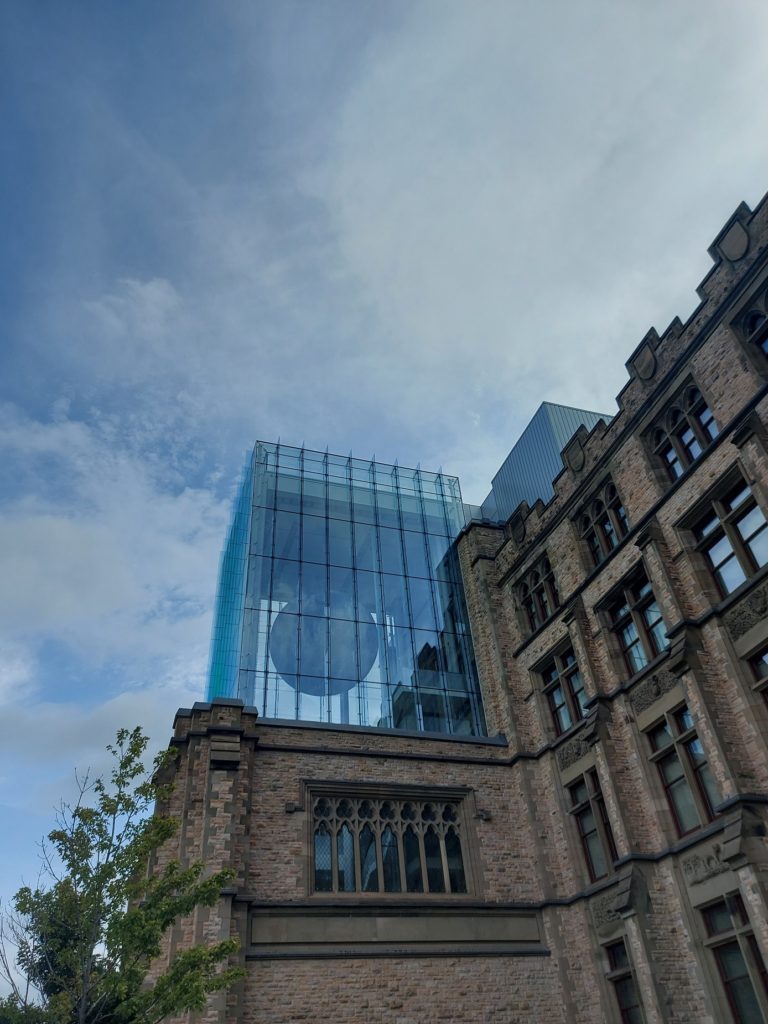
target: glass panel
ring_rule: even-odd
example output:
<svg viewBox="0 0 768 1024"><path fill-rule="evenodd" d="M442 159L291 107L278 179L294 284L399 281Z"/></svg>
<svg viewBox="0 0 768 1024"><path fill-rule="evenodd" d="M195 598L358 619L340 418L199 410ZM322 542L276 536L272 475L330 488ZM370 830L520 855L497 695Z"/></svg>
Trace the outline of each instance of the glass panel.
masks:
<svg viewBox="0 0 768 1024"><path fill-rule="evenodd" d="M327 569L326 565L308 563L302 564L301 579L301 613L319 616L324 616L327 612L327 597L326 593L327 585Z"/></svg>
<svg viewBox="0 0 768 1024"><path fill-rule="evenodd" d="M300 562L294 561L289 561L281 559L273 559L272 600L282 605L291 604L289 611L298 612Z"/></svg>
<svg viewBox="0 0 768 1024"><path fill-rule="evenodd" d="M424 845L428 886L429 892L445 892L445 885L439 839L433 828L429 828L424 837Z"/></svg>
<svg viewBox="0 0 768 1024"><path fill-rule="evenodd" d="M301 481L299 475L291 476L281 473L279 477L279 483L276 492L276 497L275 501L277 509L299 512L301 501ZM281 455L281 466L283 460Z"/></svg>
<svg viewBox="0 0 768 1024"><path fill-rule="evenodd" d="M358 680L359 676L357 666L356 643L356 624L352 622L331 619L330 624L330 676L340 679ZM302 671L304 666L302 660Z"/></svg>
<svg viewBox="0 0 768 1024"><path fill-rule="evenodd" d="M302 559L309 562L326 563L327 559L326 534L326 519L313 516L303 515L302 520Z"/></svg>
<svg viewBox="0 0 768 1024"><path fill-rule="evenodd" d="M377 479L378 489L377 498L378 518L379 524L383 527L399 528L400 524L399 510L396 492L382 489L382 483L378 478L378 468L377 470ZM391 480L387 479L387 484L391 487Z"/></svg>
<svg viewBox="0 0 768 1024"><path fill-rule="evenodd" d="M698 827L700 823L699 816L689 785L682 774L682 769L678 759L675 755L661 763L662 773L667 781L667 791L671 800L677 821L681 832L685 833Z"/></svg>
<svg viewBox="0 0 768 1024"><path fill-rule="evenodd" d="M399 856L397 840L389 824L383 830L381 839L384 892L397 892L401 891Z"/></svg>
<svg viewBox="0 0 768 1024"><path fill-rule="evenodd" d="M471 702L469 697L465 695L457 695L449 694L448 699L449 709L451 717L451 730L454 734L465 735L475 735L475 730Z"/></svg>
<svg viewBox="0 0 768 1024"><path fill-rule="evenodd" d="M301 616L299 623L300 669L301 675L324 676L328 673L327 661L328 641L328 620L323 618L308 616ZM274 647L272 653L273 661L275 658Z"/></svg>
<svg viewBox="0 0 768 1024"><path fill-rule="evenodd" d="M416 697L414 692L401 686L397 686L391 689L392 717L392 726L397 729L418 731L419 725L416 707Z"/></svg>
<svg viewBox="0 0 768 1024"><path fill-rule="evenodd" d="M274 534L274 557L295 559L299 559L300 515L289 512L279 511L275 513Z"/></svg>
<svg viewBox="0 0 768 1024"><path fill-rule="evenodd" d="M432 587L429 580L408 577L408 585L411 601L412 627L419 629L434 630L436 626L435 615L432 592Z"/></svg>
<svg viewBox="0 0 768 1024"><path fill-rule="evenodd" d="M372 615L376 613L380 603L377 594L378 581L377 575L369 571L355 570L355 583L357 603L357 617L359 621L370 621Z"/></svg>
<svg viewBox="0 0 768 1024"><path fill-rule="evenodd" d="M406 887L408 892L423 892L423 884L418 837L409 825L404 834L403 842L406 878Z"/></svg>
<svg viewBox="0 0 768 1024"><path fill-rule="evenodd" d="M315 867L314 878L314 890L320 892L328 892L332 891L331 835L327 827L323 824L316 830L314 838L314 863Z"/></svg>
<svg viewBox="0 0 768 1024"><path fill-rule="evenodd" d="M353 518L358 522L374 524L376 521L374 498L374 493L371 489L355 486L353 489Z"/></svg>
<svg viewBox="0 0 768 1024"><path fill-rule="evenodd" d="M349 567L353 566L352 551L352 541L351 524L347 521L330 519L328 525L329 559L332 564L340 566Z"/></svg>
<svg viewBox="0 0 768 1024"><path fill-rule="evenodd" d="M450 732L444 693L437 691L426 691L419 689L419 700L422 712L422 726L425 731L438 732Z"/></svg>
<svg viewBox="0 0 768 1024"><path fill-rule="evenodd" d="M378 560L376 538L376 530L374 526L363 523L354 523L354 540L355 564L357 569L374 570L378 568Z"/></svg>
<svg viewBox="0 0 768 1024"><path fill-rule="evenodd" d="M465 893L467 889L462 857L460 838L453 828L449 828L446 834L445 843L450 886L450 891L454 893Z"/></svg>
<svg viewBox="0 0 768 1024"><path fill-rule="evenodd" d="M608 872L606 859L598 833L594 831L584 837L585 845L587 849L591 870L592 879L596 879L604 877ZM594 829L594 820L592 817L592 826Z"/></svg>
<svg viewBox="0 0 768 1024"><path fill-rule="evenodd" d="M378 872L376 854L376 844L374 834L369 825L365 825L360 834L359 840L360 844L361 884L362 892L377 892L379 888L378 879Z"/></svg>
<svg viewBox="0 0 768 1024"><path fill-rule="evenodd" d="M429 577L429 568L424 534L410 532L403 532L407 570L409 576Z"/></svg>
<svg viewBox="0 0 768 1024"><path fill-rule="evenodd" d="M394 625L409 626L410 618L407 597L405 577L386 574L382 574L384 613L388 622Z"/></svg>
<svg viewBox="0 0 768 1024"><path fill-rule="evenodd" d="M379 538L381 557L382 572L404 574L404 569L401 534L399 530L380 528L379 533Z"/></svg>
<svg viewBox="0 0 768 1024"><path fill-rule="evenodd" d="M348 825L344 824L337 835L338 865L338 885L339 891L355 892L355 853L352 833Z"/></svg>
<svg viewBox="0 0 768 1024"><path fill-rule="evenodd" d="M356 617L354 597L354 577L351 569L331 565L329 569L330 603L330 613L332 617L352 620Z"/></svg>
<svg viewBox="0 0 768 1024"><path fill-rule="evenodd" d="M387 659L390 683L398 685L412 686L414 682L414 657L411 642L411 630L404 628L395 627L387 629Z"/></svg>

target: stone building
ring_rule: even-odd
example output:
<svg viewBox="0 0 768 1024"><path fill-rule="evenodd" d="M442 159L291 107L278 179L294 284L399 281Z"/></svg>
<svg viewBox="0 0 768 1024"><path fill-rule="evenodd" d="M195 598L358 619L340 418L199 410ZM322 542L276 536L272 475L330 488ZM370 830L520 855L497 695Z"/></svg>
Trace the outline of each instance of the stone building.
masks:
<svg viewBox="0 0 768 1024"><path fill-rule="evenodd" d="M237 878L219 905L176 928L170 951L192 938L239 935L246 978L211 1004L205 1020L275 1024L303 1021L490 1024L627 1022L705 1024L768 1022L768 450L768 196L754 212L742 203L709 248L715 265L698 289L701 302L685 324L676 319L661 336L651 329L627 361L629 376L613 419L580 426L562 450L562 469L546 502L520 503L504 523L471 519L447 548L456 560L471 636L465 683L447 665L442 633L421 661L418 644L411 681L372 699L383 715L373 724L328 711L321 722L268 717L243 700L221 695L176 715L173 743L179 750L175 789L166 809L181 820L178 846L167 854L233 868ZM403 721L396 718L397 702L409 685L419 696ZM430 711L429 694L439 694L441 712Z"/></svg>

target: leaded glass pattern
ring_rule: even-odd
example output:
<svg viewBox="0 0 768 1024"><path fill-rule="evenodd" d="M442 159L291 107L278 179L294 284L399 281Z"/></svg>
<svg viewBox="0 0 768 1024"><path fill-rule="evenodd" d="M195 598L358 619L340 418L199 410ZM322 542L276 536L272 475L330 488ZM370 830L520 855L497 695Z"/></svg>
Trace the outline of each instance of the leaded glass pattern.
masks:
<svg viewBox="0 0 768 1024"><path fill-rule="evenodd" d="M418 893L466 893L468 889L462 841L461 800L427 799L395 799L322 795L312 797L313 863L313 888L315 892Z"/></svg>
<svg viewBox="0 0 768 1024"><path fill-rule="evenodd" d="M468 735L486 734L455 542L465 520L458 478L275 444L257 443L238 503L237 546L228 545L228 571L220 580L220 604L227 612L228 632L217 619L211 663L219 666L208 695L238 696L266 717ZM239 557L246 563L240 577L229 568ZM225 637L226 651L217 646L217 636ZM248 528L247 553L241 539Z"/></svg>

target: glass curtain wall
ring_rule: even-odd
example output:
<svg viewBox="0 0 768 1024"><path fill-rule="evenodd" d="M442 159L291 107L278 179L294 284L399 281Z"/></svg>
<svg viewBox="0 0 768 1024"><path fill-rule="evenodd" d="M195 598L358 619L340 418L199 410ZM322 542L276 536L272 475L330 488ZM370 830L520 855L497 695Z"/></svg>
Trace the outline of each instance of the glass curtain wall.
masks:
<svg viewBox="0 0 768 1024"><path fill-rule="evenodd" d="M258 443L252 459L252 507L238 670L231 677L227 695L238 696L266 717L462 734L484 734L485 729L454 540L465 523L458 478L273 444Z"/></svg>

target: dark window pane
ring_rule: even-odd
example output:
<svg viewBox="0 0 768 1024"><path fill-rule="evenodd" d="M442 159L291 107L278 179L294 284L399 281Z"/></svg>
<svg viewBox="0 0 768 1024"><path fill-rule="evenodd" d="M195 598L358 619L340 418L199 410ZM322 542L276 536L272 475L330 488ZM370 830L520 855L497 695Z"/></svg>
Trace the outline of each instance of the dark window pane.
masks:
<svg viewBox="0 0 768 1024"><path fill-rule="evenodd" d="M348 825L344 824L337 835L338 887L340 891L355 891L355 853L352 833Z"/></svg>
<svg viewBox="0 0 768 1024"><path fill-rule="evenodd" d="M315 891L324 892L332 892L332 869L331 846L331 836L327 826L322 825L315 831L314 842L314 854L315 876L314 887Z"/></svg>
<svg viewBox="0 0 768 1024"><path fill-rule="evenodd" d="M424 846L429 892L445 892L445 887L440 846L440 841L436 833L430 828L424 836Z"/></svg>
<svg viewBox="0 0 768 1024"><path fill-rule="evenodd" d="M328 619L310 616L302 616L299 622L300 660L300 670L303 675L323 677L328 674L327 658L328 646ZM350 678L354 677L341 673L335 673L341 677ZM271 654L275 661L274 647ZM352 622L343 624L353 626ZM276 661L276 667L280 668Z"/></svg>
<svg viewBox="0 0 768 1024"><path fill-rule="evenodd" d="M384 892L397 892L401 891L399 858L397 838L388 824L383 830L381 839Z"/></svg>
<svg viewBox="0 0 768 1024"><path fill-rule="evenodd" d="M369 825L365 825L360 834L359 842L360 846L361 884L362 892L377 892L379 888L378 879L378 872L376 854L376 845L374 833Z"/></svg>
<svg viewBox="0 0 768 1024"><path fill-rule="evenodd" d="M423 885L418 838L412 828L408 827L404 833L403 842L406 876L406 887L408 892L423 892Z"/></svg>
<svg viewBox="0 0 768 1024"><path fill-rule="evenodd" d="M450 887L452 893L466 893L466 882L463 863L460 839L453 828L449 828L446 835L445 841Z"/></svg>

